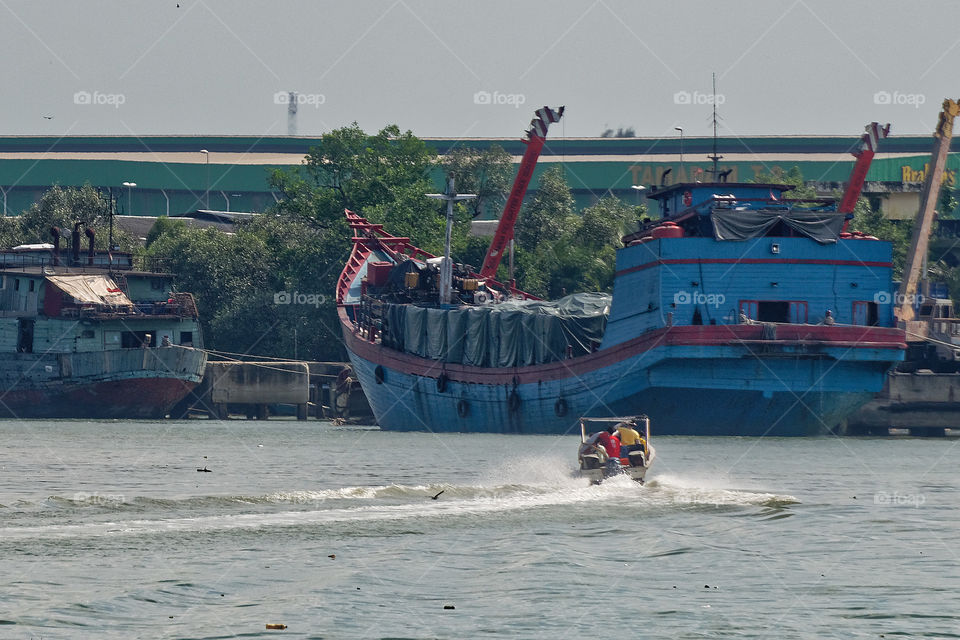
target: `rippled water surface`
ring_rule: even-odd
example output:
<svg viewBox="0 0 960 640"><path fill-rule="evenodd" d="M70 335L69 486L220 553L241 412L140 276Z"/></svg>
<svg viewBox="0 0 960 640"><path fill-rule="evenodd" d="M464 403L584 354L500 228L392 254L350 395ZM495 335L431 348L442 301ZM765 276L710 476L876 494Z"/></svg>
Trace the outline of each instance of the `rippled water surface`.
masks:
<svg viewBox="0 0 960 640"><path fill-rule="evenodd" d="M3 445L0 461L0 638L570 638L574 637L795 638L960 637L956 595L960 587L957 441L911 439L832 439L655 438L658 455L645 487L619 478L594 487L574 475L577 437L405 434L293 421L93 422L0 422ZM266 630L267 623L288 625L285 631Z"/></svg>

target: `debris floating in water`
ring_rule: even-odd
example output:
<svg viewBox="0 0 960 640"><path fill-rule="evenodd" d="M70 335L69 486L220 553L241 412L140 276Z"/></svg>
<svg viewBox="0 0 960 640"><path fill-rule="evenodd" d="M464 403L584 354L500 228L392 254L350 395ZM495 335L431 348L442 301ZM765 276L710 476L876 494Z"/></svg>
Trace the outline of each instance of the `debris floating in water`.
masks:
<svg viewBox="0 0 960 640"><path fill-rule="evenodd" d="M454 610L455 608L455 606L451 604L446 604L448 605L444 605L443 609L446 610Z"/></svg>
<svg viewBox="0 0 960 640"><path fill-rule="evenodd" d="M266 630L282 630L287 629L287 625L280 623L266 623Z"/></svg>
<svg viewBox="0 0 960 640"><path fill-rule="evenodd" d="M199 472L212 472L212 470L210 470L205 466L202 468L197 468L196 471Z"/></svg>

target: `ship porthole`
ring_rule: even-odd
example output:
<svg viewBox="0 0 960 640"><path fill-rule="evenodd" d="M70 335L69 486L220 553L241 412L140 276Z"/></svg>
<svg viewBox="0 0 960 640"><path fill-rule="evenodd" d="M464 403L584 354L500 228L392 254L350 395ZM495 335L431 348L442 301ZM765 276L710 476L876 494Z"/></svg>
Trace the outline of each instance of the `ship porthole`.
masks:
<svg viewBox="0 0 960 640"><path fill-rule="evenodd" d="M448 376L444 372L436 379L436 387L438 392L442 393L446 390L448 381L449 380Z"/></svg>
<svg viewBox="0 0 960 640"><path fill-rule="evenodd" d="M378 365L374 370L375 378L377 384L382 384L384 380L384 370L382 366Z"/></svg>
<svg viewBox="0 0 960 640"><path fill-rule="evenodd" d="M568 411L568 406L566 400L563 398L558 398L555 404L554 409L555 413L558 417L562 417L566 415Z"/></svg>
<svg viewBox="0 0 960 640"><path fill-rule="evenodd" d="M515 390L510 393L508 397L508 406L511 412L516 412L520 407L521 400L519 395Z"/></svg>
<svg viewBox="0 0 960 640"><path fill-rule="evenodd" d="M469 410L469 405L467 401L462 399L457 402L457 412L460 417L463 418L467 417Z"/></svg>

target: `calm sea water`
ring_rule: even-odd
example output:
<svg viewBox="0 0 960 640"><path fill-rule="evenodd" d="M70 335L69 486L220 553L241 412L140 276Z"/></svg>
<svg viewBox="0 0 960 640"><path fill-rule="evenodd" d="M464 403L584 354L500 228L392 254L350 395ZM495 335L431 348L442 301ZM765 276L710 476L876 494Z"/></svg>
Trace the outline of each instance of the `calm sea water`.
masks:
<svg viewBox="0 0 960 640"><path fill-rule="evenodd" d="M957 441L906 439L770 439L654 438L658 456L647 486L616 480L594 488L573 476L577 437L402 434L316 422L7 422L0 423L3 445L0 455L0 638L574 638L578 637L755 638L960 637L957 597L960 587ZM286 631L267 631L266 623L286 624Z"/></svg>

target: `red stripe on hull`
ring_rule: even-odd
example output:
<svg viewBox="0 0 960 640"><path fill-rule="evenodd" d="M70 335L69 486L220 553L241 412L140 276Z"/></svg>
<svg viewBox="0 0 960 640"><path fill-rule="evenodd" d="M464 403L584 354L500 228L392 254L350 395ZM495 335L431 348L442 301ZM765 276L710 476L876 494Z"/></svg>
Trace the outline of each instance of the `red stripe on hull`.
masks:
<svg viewBox="0 0 960 640"><path fill-rule="evenodd" d="M777 325L777 340L762 340L763 325L723 325L679 326L655 330L613 347L567 360L533 366L504 368L467 366L423 358L368 342L354 333L345 310L342 306L339 311L347 349L364 359L396 370L427 377L437 377L443 372L452 380L492 385L556 380L583 375L661 346L731 346L788 345L851 348L906 349L905 334L901 329L883 327L822 325Z"/></svg>
<svg viewBox="0 0 960 640"><path fill-rule="evenodd" d="M697 264L794 264L840 266L891 267L891 262L850 260L804 259L746 259L726 258L724 259L667 259L657 260L635 266L616 272L616 276L618 277L657 266L666 265Z"/></svg>

